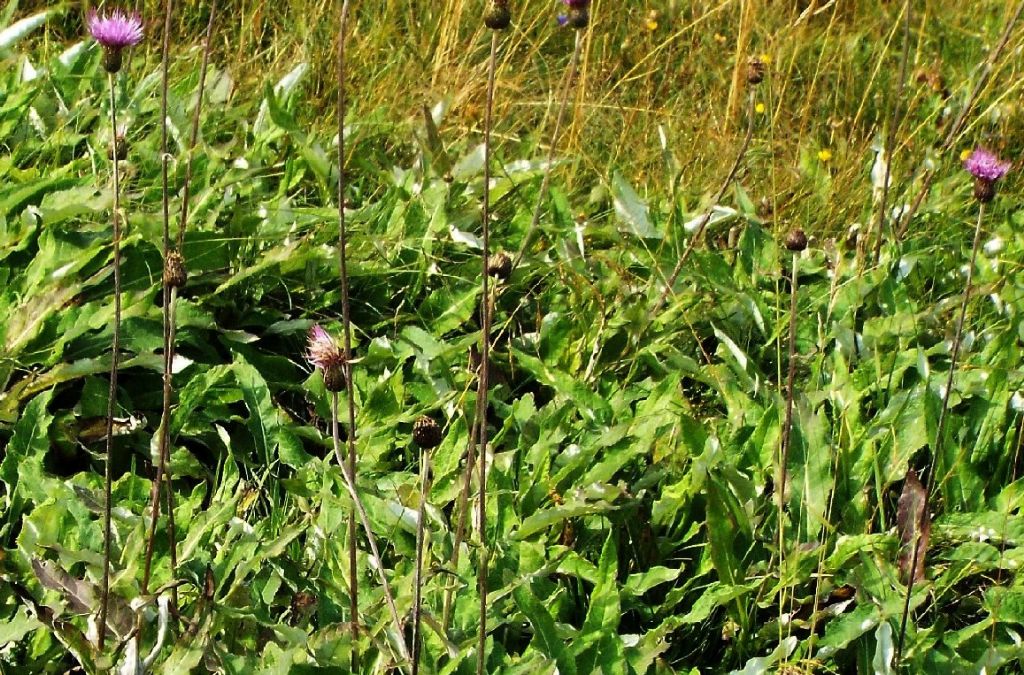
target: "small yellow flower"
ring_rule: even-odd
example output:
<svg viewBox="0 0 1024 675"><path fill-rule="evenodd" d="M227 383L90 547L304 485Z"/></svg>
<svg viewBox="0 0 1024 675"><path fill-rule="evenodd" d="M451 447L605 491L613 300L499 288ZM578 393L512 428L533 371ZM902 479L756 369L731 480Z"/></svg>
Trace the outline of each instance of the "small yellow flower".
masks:
<svg viewBox="0 0 1024 675"><path fill-rule="evenodd" d="M817 156L819 160L823 163L827 163L831 160L833 155L831 151L827 149L823 149L818 152Z"/></svg>
<svg viewBox="0 0 1024 675"><path fill-rule="evenodd" d="M772 60L770 55L766 53L762 53L758 58L767 66L771 65Z"/></svg>
<svg viewBox="0 0 1024 675"><path fill-rule="evenodd" d="M972 154L972 150L970 149L964 149L960 154L960 161L963 162L967 160L970 156Z"/></svg>
<svg viewBox="0 0 1024 675"><path fill-rule="evenodd" d="M755 112L758 114L764 114L766 110L764 103L760 103L760 102L755 105Z"/></svg>
<svg viewBox="0 0 1024 675"><path fill-rule="evenodd" d="M723 44L726 42L727 38L723 35L719 33L715 33L713 37L715 41L721 44Z"/></svg>
<svg viewBox="0 0 1024 675"><path fill-rule="evenodd" d="M648 31L653 32L657 30L659 26L657 19L649 18L646 23L646 27Z"/></svg>

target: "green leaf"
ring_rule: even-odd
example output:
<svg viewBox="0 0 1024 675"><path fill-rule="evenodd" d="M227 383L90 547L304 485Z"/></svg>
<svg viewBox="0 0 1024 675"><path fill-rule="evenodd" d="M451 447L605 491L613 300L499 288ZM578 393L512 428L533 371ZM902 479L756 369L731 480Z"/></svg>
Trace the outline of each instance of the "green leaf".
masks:
<svg viewBox="0 0 1024 675"><path fill-rule="evenodd" d="M648 207L625 178L620 173L615 172L612 179L611 188L616 215L630 233L641 239L661 238L662 234L651 224Z"/></svg>
<svg viewBox="0 0 1024 675"><path fill-rule="evenodd" d="M553 618L546 607L538 600L527 584L522 584L513 589L513 598L521 611L533 627L533 638L530 643L545 655L555 660L558 665L559 671L568 675L575 675L576 671L575 659L566 648L565 643L559 635Z"/></svg>
<svg viewBox="0 0 1024 675"><path fill-rule="evenodd" d="M303 450L291 431L287 428L284 414L273 404L269 388L260 373L240 356L236 356L233 366L233 371L250 414L247 424L257 449L262 455L262 459L269 465L277 455L284 464L298 469L312 458Z"/></svg>
<svg viewBox="0 0 1024 675"><path fill-rule="evenodd" d="M0 648L9 643L15 643L20 641L28 634L37 629L43 626L37 619L29 616L25 607L19 607L16 611L14 616L0 624Z"/></svg>
<svg viewBox="0 0 1024 675"><path fill-rule="evenodd" d="M621 640L618 635L618 627L621 616L619 591L617 582L618 554L616 542L618 535L613 529L607 536L599 561L597 582L590 597L590 606L578 639L572 646L577 656L581 672L624 673L624 658Z"/></svg>

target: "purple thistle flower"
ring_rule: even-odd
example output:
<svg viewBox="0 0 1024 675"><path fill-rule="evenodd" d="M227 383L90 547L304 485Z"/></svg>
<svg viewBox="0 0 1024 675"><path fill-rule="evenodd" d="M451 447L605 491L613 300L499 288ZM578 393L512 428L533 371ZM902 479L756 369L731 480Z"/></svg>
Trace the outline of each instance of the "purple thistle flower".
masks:
<svg viewBox="0 0 1024 675"><path fill-rule="evenodd" d="M342 391L346 387L345 362L345 354L335 339L330 335L319 325L314 325L309 334L308 350L306 356L310 363L321 370L325 389L330 392L336 393Z"/></svg>
<svg viewBox="0 0 1024 675"><path fill-rule="evenodd" d="M88 28L92 37L106 49L113 49L118 50L139 44L144 38L142 19L138 13L127 14L120 10L115 10L109 14L100 14L94 9L88 13Z"/></svg>
<svg viewBox="0 0 1024 675"><path fill-rule="evenodd" d="M127 14L119 9L110 13L99 14L94 10L90 10L87 19L87 23L90 34L104 48L104 57L103 64L106 71L111 74L116 73L120 70L122 62L121 52L124 48L134 46L140 43L143 38L143 23L138 13Z"/></svg>
<svg viewBox="0 0 1024 675"><path fill-rule="evenodd" d="M1003 177L1011 167L1010 162L1003 162L994 154L983 148L977 147L964 162L964 168L977 179L989 182L993 182Z"/></svg>
<svg viewBox="0 0 1024 675"><path fill-rule="evenodd" d="M305 357L312 365L325 371L341 367L344 363L344 355L343 351L335 339L331 336L319 325L314 325L309 334L308 349Z"/></svg>

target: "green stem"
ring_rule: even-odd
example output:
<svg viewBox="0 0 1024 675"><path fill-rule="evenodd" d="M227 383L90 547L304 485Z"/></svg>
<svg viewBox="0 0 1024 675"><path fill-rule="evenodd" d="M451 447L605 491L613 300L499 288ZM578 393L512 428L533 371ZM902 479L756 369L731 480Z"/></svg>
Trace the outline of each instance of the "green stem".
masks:
<svg viewBox="0 0 1024 675"><path fill-rule="evenodd" d="M110 93L110 115L112 135L114 196L112 217L113 235L114 313L110 378L106 425L105 469L104 490L104 532L103 573L101 585L101 596L98 620L98 647L102 650L105 642L109 595L111 544L113 423L116 401L120 346L121 300L121 260L120 185L117 130L116 91L114 73L107 73Z"/></svg>

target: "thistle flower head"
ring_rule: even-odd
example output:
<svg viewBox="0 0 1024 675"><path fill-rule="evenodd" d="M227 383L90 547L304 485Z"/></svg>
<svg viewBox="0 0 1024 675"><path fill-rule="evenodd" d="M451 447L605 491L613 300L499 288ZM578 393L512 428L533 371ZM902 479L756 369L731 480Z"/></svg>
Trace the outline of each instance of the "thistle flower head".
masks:
<svg viewBox="0 0 1024 675"><path fill-rule="evenodd" d="M993 153L978 146L964 161L964 168L973 176L978 179L989 182L993 182L1003 177L1009 170L1011 166L1009 162L1003 162Z"/></svg>
<svg viewBox="0 0 1024 675"><path fill-rule="evenodd" d="M309 334L308 345L306 356L307 360L314 366L324 371L339 368L344 364L344 353L336 340L319 325L314 325Z"/></svg>
<svg viewBox="0 0 1024 675"><path fill-rule="evenodd" d="M106 49L118 50L139 44L143 38L143 25L140 15L136 13L127 14L121 10L100 14L94 9L89 12L87 23L90 34L98 43Z"/></svg>

